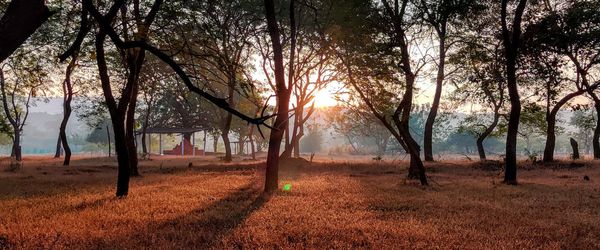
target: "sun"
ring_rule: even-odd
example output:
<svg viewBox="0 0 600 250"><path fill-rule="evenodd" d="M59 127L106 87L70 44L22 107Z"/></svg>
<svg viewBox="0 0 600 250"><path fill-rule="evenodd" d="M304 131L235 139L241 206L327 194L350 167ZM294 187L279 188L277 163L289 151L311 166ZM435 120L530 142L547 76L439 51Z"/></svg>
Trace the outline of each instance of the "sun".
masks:
<svg viewBox="0 0 600 250"><path fill-rule="evenodd" d="M314 96L314 103L315 107L320 107L318 108L336 106L338 103L333 93L329 89L325 88L316 92Z"/></svg>

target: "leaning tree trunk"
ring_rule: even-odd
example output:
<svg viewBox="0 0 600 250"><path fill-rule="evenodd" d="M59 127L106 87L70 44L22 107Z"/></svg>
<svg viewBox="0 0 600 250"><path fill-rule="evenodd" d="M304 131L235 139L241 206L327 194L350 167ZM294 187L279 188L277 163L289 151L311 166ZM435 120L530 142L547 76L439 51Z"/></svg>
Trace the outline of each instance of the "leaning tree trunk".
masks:
<svg viewBox="0 0 600 250"><path fill-rule="evenodd" d="M499 111L498 113L499 108L496 108L495 112L494 113L494 119L491 125L478 137L476 142L479 155L481 161L485 161L486 160L486 156L485 149L483 143L486 138L491 134L497 125L499 121Z"/></svg>
<svg viewBox="0 0 600 250"><path fill-rule="evenodd" d="M436 82L436 88L432 105L425 124L424 135L424 161L434 161L433 154L432 146L433 132L433 128L438 111L439 108L445 74L445 59L446 55L445 50L446 50L445 41L445 24L443 30L439 35L440 41L439 48L440 52L438 66L438 70Z"/></svg>

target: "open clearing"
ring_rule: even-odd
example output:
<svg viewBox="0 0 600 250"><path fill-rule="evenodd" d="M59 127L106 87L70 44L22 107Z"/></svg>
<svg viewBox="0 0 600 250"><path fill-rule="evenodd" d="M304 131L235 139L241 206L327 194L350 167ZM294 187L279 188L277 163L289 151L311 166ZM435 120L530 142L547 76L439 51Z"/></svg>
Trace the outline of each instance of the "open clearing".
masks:
<svg viewBox="0 0 600 250"><path fill-rule="evenodd" d="M493 248L511 249L532 248L556 249L561 248L600 249L600 162L583 162L574 169L569 161L560 165L527 167L519 172L520 186L501 185L499 172L478 168L476 163L455 161L427 164L432 184L426 188L405 179L407 163L365 162L318 162L299 168L282 170L280 180L284 183L292 183L290 192L281 191L269 197L261 195L263 164L255 162L241 162L225 164L207 158L183 159L173 157L142 161L140 167L143 176L132 179L129 198L121 199L114 198L114 183L116 179L116 163L109 159L76 158L70 167L61 166L60 161L47 158L26 158L23 169L16 173L0 172L0 248L88 249L189 248L375 248L451 248L470 249Z"/></svg>

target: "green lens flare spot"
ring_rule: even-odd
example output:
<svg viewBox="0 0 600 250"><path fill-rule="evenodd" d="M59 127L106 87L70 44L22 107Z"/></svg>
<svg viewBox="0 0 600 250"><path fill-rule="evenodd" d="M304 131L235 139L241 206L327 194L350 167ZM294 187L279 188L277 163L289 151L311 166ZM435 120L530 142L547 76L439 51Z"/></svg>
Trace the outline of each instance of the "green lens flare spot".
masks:
<svg viewBox="0 0 600 250"><path fill-rule="evenodd" d="M286 183L283 187L283 191L287 191L287 192L291 191L292 188L292 184L290 183Z"/></svg>

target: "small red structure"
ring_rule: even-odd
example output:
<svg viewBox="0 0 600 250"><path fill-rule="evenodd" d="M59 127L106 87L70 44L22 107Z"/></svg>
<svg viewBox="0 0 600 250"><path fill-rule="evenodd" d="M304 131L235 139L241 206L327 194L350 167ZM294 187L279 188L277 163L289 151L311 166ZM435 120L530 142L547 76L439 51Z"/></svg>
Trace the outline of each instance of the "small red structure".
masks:
<svg viewBox="0 0 600 250"><path fill-rule="evenodd" d="M147 142L151 142L151 134L159 134L159 155L178 155L182 156L189 155L195 156L200 155L205 155L206 141L206 131L204 130L203 148L203 150L196 148L195 137L195 133L203 130L204 129L198 128L147 128L145 133L148 138ZM181 137L181 142L172 149L170 150L163 150L162 145L162 134L179 134ZM151 152L151 143L149 143L148 146L149 151Z"/></svg>
<svg viewBox="0 0 600 250"><path fill-rule="evenodd" d="M184 138L183 142L179 143L179 144L175 146L172 150L164 150L162 154L166 155L204 155L204 150L201 150L196 147L193 146L191 142L187 139ZM182 143L183 143L183 147L182 148ZM194 150L195 150L195 154L194 154Z"/></svg>

